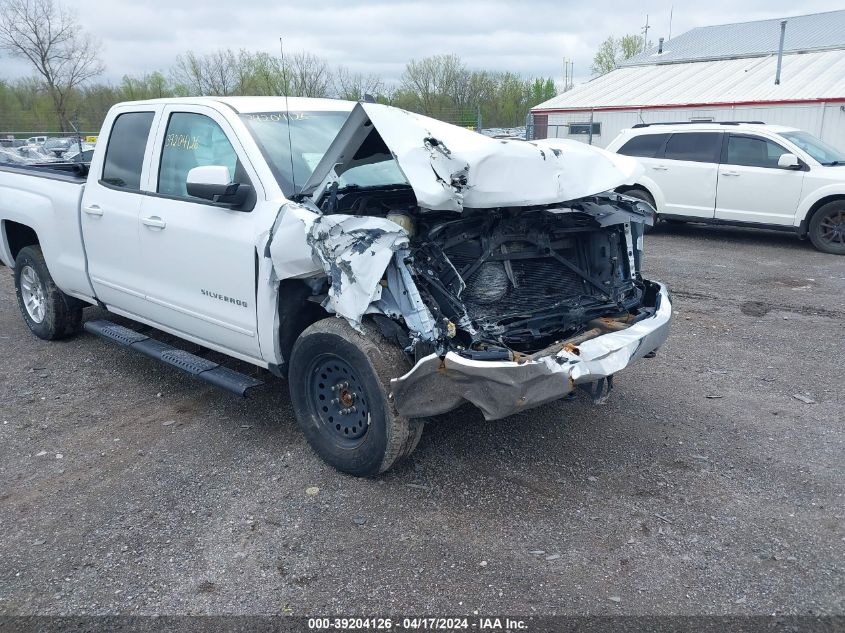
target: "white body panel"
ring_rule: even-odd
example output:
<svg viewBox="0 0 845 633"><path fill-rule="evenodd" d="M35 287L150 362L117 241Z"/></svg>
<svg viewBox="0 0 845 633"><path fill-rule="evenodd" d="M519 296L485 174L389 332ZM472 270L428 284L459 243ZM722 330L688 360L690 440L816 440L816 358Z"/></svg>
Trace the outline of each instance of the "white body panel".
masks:
<svg viewBox="0 0 845 633"><path fill-rule="evenodd" d="M101 139L92 159L86 191L83 197L80 218L88 262L88 271L96 297L107 306L135 313L143 313L146 304L145 291L147 280L143 267L140 248L138 219L144 195L142 191L133 192L107 186L101 180L108 141L114 121L120 114L136 112L150 112L153 116L152 130L154 129L163 108L154 106L138 107L127 107L117 106L110 111L104 122ZM141 175L142 183L149 169L151 147L148 142L144 157L144 166Z"/></svg>
<svg viewBox="0 0 845 633"><path fill-rule="evenodd" d="M278 204L267 206L264 190L247 154L229 121L212 107L180 104L166 106L152 145L152 162L141 187L149 194L143 196L137 221L141 257L138 269L144 275L146 304L143 314L156 324L183 335L189 335L257 359L261 357L257 331L255 294L256 282L256 259L255 242L257 232L273 221ZM175 112L202 114L221 126L245 167L252 183L256 186L259 203L251 211L239 211L223 208L198 199L177 199L156 194L159 167L168 116Z"/></svg>
<svg viewBox="0 0 845 633"><path fill-rule="evenodd" d="M793 226L806 172L747 166L725 165L719 165L718 191L716 199L716 219L789 226Z"/></svg>
<svg viewBox="0 0 845 633"><path fill-rule="evenodd" d="M718 165L714 163L709 163L661 159L642 159L647 172L658 185L663 203L660 212L702 218L712 218L714 214L716 192Z"/></svg>
<svg viewBox="0 0 845 633"><path fill-rule="evenodd" d="M460 211L464 208L486 208L550 204L577 199L613 188L618 183L631 183L642 171L635 160L594 148L585 148L579 144L565 141L544 141L532 142L497 140L438 120L380 104L362 103L357 105L305 185L302 192L319 194L343 172L361 163L358 152L374 128L390 149L407 181L413 188L419 206L426 209Z"/></svg>
<svg viewBox="0 0 845 633"><path fill-rule="evenodd" d="M0 171L0 222L4 224L0 242L0 257L6 266L15 267L9 244L5 223L11 221L30 227L39 235L45 258L55 282L67 293L79 297L91 297L93 292L86 273L86 262L81 233L79 211L85 185L80 181L35 177L25 171Z"/></svg>

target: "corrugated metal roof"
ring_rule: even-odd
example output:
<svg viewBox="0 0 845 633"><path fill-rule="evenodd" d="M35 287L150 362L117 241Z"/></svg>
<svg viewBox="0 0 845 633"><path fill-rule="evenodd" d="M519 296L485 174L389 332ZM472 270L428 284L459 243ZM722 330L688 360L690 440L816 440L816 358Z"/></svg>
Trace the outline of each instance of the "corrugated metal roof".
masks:
<svg viewBox="0 0 845 633"><path fill-rule="evenodd" d="M756 56L778 52L780 33L780 20L787 19L784 48L785 52L794 52L838 48L845 48L845 10L759 21L701 27L693 29L665 43L662 54L658 54L656 46L624 62L623 66Z"/></svg>
<svg viewBox="0 0 845 633"><path fill-rule="evenodd" d="M620 68L576 87L537 106L532 110L558 109L627 108L782 101L804 101L845 99L845 49L812 53L784 55L780 86L774 83L777 60L776 54L765 57L659 65L636 66Z"/></svg>

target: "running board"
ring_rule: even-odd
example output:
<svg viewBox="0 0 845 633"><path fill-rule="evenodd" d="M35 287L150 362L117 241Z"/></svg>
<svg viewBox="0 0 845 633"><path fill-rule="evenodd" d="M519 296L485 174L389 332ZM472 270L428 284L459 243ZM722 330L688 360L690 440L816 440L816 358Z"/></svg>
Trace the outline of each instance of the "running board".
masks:
<svg viewBox="0 0 845 633"><path fill-rule="evenodd" d="M88 332L130 349L137 351L149 357L181 370L201 380L231 392L245 398L249 389L265 384L261 381L185 351L176 348L140 333L107 320L86 321L83 328Z"/></svg>

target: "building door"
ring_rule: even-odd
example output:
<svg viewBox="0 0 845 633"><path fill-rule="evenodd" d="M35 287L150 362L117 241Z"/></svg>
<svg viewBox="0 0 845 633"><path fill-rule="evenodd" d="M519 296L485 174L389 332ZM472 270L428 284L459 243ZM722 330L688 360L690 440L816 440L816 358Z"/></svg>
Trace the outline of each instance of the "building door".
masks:
<svg viewBox="0 0 845 633"><path fill-rule="evenodd" d="M548 114L532 114L533 128L532 135L532 139L543 139L548 138Z"/></svg>

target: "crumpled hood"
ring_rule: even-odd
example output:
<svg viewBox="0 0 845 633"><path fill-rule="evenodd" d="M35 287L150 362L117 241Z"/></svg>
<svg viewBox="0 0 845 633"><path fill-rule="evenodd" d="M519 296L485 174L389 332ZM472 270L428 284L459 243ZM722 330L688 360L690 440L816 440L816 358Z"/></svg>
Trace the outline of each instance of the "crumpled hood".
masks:
<svg viewBox="0 0 845 633"><path fill-rule="evenodd" d="M318 199L335 179L353 167L387 159L384 151L371 150L373 129L383 140L415 194L420 207L432 210L460 211L464 208L484 208L544 205L569 201L634 183L642 168L636 159L611 153L579 142L556 139L529 141L493 139L466 129L396 108L379 104L358 103L301 192Z"/></svg>

